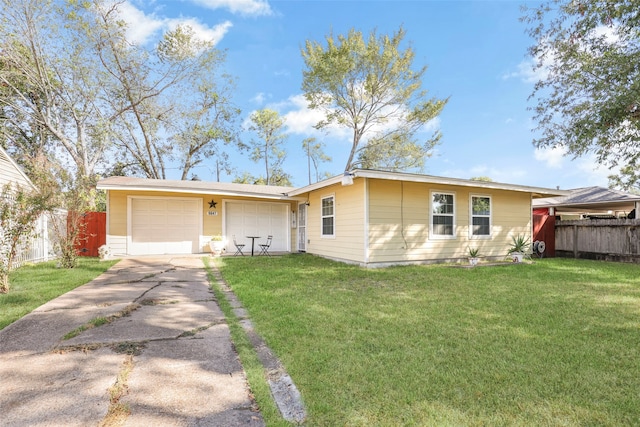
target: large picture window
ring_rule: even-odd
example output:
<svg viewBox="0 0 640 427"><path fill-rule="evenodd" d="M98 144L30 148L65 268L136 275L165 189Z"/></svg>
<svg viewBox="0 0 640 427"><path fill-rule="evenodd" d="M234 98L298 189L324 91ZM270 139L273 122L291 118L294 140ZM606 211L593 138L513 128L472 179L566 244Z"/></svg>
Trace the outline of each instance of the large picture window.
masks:
<svg viewBox="0 0 640 427"><path fill-rule="evenodd" d="M321 199L321 214L322 226L321 235L324 237L335 237L335 203L334 196L329 196Z"/></svg>
<svg viewBox="0 0 640 427"><path fill-rule="evenodd" d="M491 198L487 196L471 196L471 236L491 236Z"/></svg>
<svg viewBox="0 0 640 427"><path fill-rule="evenodd" d="M455 195L452 193L447 193L433 192L431 200L431 235L436 238L455 238Z"/></svg>

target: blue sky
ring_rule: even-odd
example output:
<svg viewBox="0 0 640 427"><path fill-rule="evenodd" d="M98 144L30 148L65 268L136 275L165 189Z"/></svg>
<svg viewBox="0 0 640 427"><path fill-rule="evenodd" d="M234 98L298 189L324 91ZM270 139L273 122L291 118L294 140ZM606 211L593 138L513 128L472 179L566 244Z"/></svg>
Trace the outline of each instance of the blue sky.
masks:
<svg viewBox="0 0 640 427"><path fill-rule="evenodd" d="M312 127L318 116L306 108L300 87L304 65L300 51L306 40L323 41L328 33L344 34L353 28L367 34L374 29L380 34L390 34L402 26L406 31L405 42L415 50L415 67L429 66L422 83L432 97L451 98L439 118L431 125L440 129L443 136L434 156L427 160L424 173L441 176L464 178L487 176L499 182L564 189L595 185L607 186L608 169L598 169L591 156L573 160L560 150L537 150L532 144L534 123L528 99L537 76L532 70L532 61L527 55L527 47L532 43L520 18L522 1L462 1L320 0L316 1L212 0L129 0L124 5L124 17L133 23L131 37L142 43L153 43L163 30L181 22L189 22L203 38L213 39L217 48L227 50L225 70L236 77L237 85L234 101L242 110L243 121L256 109L268 107L276 110L286 119L288 136L285 170L293 176L294 186L308 184L307 159L301 147L303 138L315 136L325 142L325 152L333 158L332 162L321 165L320 170L337 175L344 169L351 142L348 134L337 132L327 135L319 134ZM247 155L229 151L239 174L247 170L256 176L264 169L249 160ZM202 180L214 180L214 175L209 164L194 170ZM222 181L230 181L232 177L223 176Z"/></svg>

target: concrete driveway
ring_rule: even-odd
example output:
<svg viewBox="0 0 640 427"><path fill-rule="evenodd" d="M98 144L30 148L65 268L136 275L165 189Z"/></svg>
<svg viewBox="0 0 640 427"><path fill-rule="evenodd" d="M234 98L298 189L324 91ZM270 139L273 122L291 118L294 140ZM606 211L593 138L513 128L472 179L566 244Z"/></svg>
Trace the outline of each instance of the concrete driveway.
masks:
<svg viewBox="0 0 640 427"><path fill-rule="evenodd" d="M265 425L250 396L243 369L233 349L228 326L210 288L201 259L192 257L144 257L125 259L91 282L53 300L0 331L0 426L87 426L94 425L231 426L242 425L259 426ZM106 318L110 322L81 331L76 329L97 323L96 318ZM63 338L75 329L78 334L70 338Z"/></svg>

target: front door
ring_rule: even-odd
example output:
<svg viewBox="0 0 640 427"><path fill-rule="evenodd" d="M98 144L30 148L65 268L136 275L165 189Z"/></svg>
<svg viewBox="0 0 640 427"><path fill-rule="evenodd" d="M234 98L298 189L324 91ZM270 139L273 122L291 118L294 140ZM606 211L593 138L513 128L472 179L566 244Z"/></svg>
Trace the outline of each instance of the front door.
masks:
<svg viewBox="0 0 640 427"><path fill-rule="evenodd" d="M307 206L304 202L298 205L298 252L306 252L306 232Z"/></svg>

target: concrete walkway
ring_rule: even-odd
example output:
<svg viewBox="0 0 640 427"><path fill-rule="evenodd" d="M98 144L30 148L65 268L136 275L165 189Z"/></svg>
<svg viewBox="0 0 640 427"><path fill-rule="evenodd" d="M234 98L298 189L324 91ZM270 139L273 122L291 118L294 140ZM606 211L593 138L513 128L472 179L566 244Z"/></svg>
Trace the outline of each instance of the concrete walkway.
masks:
<svg viewBox="0 0 640 427"><path fill-rule="evenodd" d="M211 291L201 259L192 257L147 257L123 260L93 281L55 299L0 331L0 426L88 426L115 424L129 426L155 425L160 426L261 426L265 423L250 397L244 372L232 347L228 325ZM110 319L109 323L88 329L67 340L64 336L100 317Z"/></svg>

